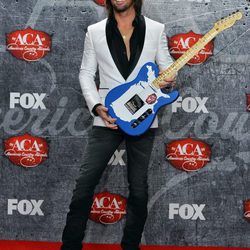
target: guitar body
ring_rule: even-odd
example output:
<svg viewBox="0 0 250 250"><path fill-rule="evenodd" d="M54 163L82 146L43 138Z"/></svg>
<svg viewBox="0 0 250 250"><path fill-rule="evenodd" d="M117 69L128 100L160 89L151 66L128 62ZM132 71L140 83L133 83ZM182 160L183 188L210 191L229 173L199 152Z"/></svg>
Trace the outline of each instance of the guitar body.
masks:
<svg viewBox="0 0 250 250"><path fill-rule="evenodd" d="M149 129L159 109L163 106L169 104L173 102L178 98L179 94L176 90L168 93L164 93L159 89L155 88L151 83L156 79L159 73L159 69L154 63L148 62L141 69L137 77L131 82L122 84L112 89L107 95L105 101L105 105L108 109L108 112L110 116L117 119L116 124L126 133L133 136L141 135Z"/></svg>

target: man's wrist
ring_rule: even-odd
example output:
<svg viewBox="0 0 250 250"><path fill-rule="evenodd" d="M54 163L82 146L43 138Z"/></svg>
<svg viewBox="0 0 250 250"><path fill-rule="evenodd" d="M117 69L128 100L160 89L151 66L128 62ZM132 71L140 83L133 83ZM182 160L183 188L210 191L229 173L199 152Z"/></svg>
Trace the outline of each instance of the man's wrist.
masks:
<svg viewBox="0 0 250 250"><path fill-rule="evenodd" d="M98 116L98 114L96 110L97 107L103 104L99 103L97 104L93 107L92 112L95 116Z"/></svg>

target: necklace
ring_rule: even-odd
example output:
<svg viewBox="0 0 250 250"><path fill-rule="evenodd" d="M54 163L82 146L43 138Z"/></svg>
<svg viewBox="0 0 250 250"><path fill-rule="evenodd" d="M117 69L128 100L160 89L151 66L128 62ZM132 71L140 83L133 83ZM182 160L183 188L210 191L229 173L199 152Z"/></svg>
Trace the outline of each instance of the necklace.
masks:
<svg viewBox="0 0 250 250"><path fill-rule="evenodd" d="M120 31L121 35L123 39L124 40L125 40L129 37L130 37L134 29L134 27L133 27L125 34Z"/></svg>

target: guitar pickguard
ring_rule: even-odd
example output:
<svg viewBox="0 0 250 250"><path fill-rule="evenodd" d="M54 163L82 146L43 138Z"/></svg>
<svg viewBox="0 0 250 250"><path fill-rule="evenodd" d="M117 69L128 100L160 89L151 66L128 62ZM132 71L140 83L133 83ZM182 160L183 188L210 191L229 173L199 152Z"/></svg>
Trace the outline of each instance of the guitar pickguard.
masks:
<svg viewBox="0 0 250 250"><path fill-rule="evenodd" d="M154 109L153 108L157 103L159 98L162 97L166 98L170 98L170 96L166 94L165 94L159 89L155 89L151 88L149 84L156 78L155 71L153 71L152 66L147 66L148 71L147 76L148 74L148 80L146 81L142 81L136 82L131 86L129 88L120 98L111 103L111 107L112 107L114 111L116 116L120 118L121 120L129 122L135 119L143 114L146 110L151 109L152 109L153 113L155 113ZM132 115L128 108L127 108L125 104L135 96L135 92L139 98L144 102L144 104L138 111L133 114ZM146 101L148 97L153 94L157 95L156 96L156 102L149 105ZM137 79L140 80L140 77Z"/></svg>

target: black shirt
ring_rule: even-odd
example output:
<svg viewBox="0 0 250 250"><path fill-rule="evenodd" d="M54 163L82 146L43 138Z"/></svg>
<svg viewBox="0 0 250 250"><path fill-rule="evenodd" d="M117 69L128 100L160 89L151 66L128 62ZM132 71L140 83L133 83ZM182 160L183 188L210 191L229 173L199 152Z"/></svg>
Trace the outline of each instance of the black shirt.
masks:
<svg viewBox="0 0 250 250"><path fill-rule="evenodd" d="M128 60L125 43L124 42L121 34L117 26L117 23L114 17L110 17L107 21L106 28L106 34L108 46L114 61L118 69L122 75L125 80L126 80L136 65L139 59L141 52L143 48L145 36L145 18L141 15L137 15L133 22L134 29L130 39L130 60Z"/></svg>

